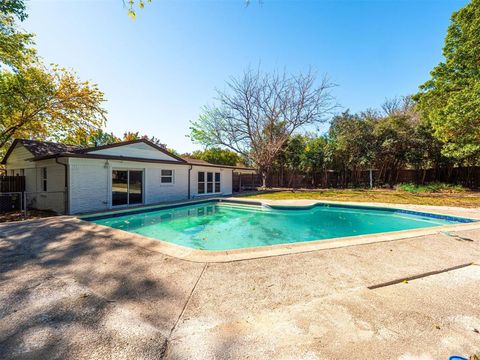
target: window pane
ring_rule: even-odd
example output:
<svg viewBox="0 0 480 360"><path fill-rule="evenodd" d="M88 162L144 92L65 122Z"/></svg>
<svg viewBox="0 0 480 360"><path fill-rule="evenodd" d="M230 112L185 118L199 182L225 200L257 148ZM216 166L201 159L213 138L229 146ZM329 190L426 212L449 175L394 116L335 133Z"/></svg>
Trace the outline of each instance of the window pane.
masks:
<svg viewBox="0 0 480 360"><path fill-rule="evenodd" d="M173 178L170 176L162 176L161 179L161 183L171 183L173 182Z"/></svg>
<svg viewBox="0 0 480 360"><path fill-rule="evenodd" d="M205 183L203 182L199 182L198 185L198 192L199 194L203 194L205 191Z"/></svg>
<svg viewBox="0 0 480 360"><path fill-rule="evenodd" d="M220 184L221 183L217 182L215 184L215 192L220 192Z"/></svg>
<svg viewBox="0 0 480 360"><path fill-rule="evenodd" d="M161 175L164 176L172 176L173 174L173 170L161 170Z"/></svg>
<svg viewBox="0 0 480 360"><path fill-rule="evenodd" d="M198 182L204 182L205 180L205 173L203 172L198 172Z"/></svg>
<svg viewBox="0 0 480 360"><path fill-rule="evenodd" d="M212 193L213 191L213 183L209 182L208 184L207 182L207 193Z"/></svg>
<svg viewBox="0 0 480 360"><path fill-rule="evenodd" d="M126 171L112 170L112 205L114 206L119 205L123 205L127 204L128 200L128 172Z"/></svg>
<svg viewBox="0 0 480 360"><path fill-rule="evenodd" d="M209 172L207 174L207 182L209 182L213 181L213 173Z"/></svg>
<svg viewBox="0 0 480 360"><path fill-rule="evenodd" d="M142 171L130 171L129 174L129 204L137 204L142 203L142 180L143 176L142 175Z"/></svg>
<svg viewBox="0 0 480 360"><path fill-rule="evenodd" d="M220 182L220 173L215 173L215 180L216 182Z"/></svg>

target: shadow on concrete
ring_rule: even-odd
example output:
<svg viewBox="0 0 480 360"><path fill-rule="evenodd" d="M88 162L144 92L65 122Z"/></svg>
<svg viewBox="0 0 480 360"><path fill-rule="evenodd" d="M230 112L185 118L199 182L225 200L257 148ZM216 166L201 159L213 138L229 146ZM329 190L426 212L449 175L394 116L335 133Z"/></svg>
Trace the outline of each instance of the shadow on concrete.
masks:
<svg viewBox="0 0 480 360"><path fill-rule="evenodd" d="M163 356L169 331L175 322L194 282L197 268L201 271L202 265L184 262L129 245L127 242L117 241L119 236L115 230L70 218L52 218L0 225L0 352L2 359L35 359L111 357L158 358Z"/></svg>

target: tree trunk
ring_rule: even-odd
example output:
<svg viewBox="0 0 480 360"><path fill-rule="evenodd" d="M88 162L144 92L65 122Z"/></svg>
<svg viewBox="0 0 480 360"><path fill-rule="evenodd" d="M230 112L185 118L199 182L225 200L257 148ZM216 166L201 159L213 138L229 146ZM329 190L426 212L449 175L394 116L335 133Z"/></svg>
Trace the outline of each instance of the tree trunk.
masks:
<svg viewBox="0 0 480 360"><path fill-rule="evenodd" d="M421 183L423 186L425 183L426 176L427 172L427 169L425 168L424 167L423 171Z"/></svg>
<svg viewBox="0 0 480 360"><path fill-rule="evenodd" d="M267 173L264 169L261 173L262 177L262 188L265 189L266 189L266 185Z"/></svg>

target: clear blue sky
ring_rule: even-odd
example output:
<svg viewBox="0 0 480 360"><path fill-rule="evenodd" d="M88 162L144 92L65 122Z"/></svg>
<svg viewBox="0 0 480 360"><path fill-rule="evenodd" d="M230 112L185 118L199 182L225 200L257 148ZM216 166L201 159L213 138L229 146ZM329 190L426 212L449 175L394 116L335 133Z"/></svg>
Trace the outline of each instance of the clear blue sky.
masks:
<svg viewBox="0 0 480 360"><path fill-rule="evenodd" d="M213 1L180 1L152 0L133 22L127 16L121 0L97 1L41 1L30 0L28 4L29 18L22 26L37 35L37 46L44 59L76 70L81 77L97 83L108 99L108 130L120 135L126 130L137 131L158 137L163 142L181 152L190 151L198 147L187 138L189 122L197 119L203 105L211 102L216 88L222 88L227 77L238 75L248 66L261 63L264 70L278 68L294 72L306 70L310 65L321 74L327 74L337 85L333 93L341 105L354 111L378 106L388 97L413 93L421 83L427 79L431 68L441 60L441 49L451 13L465 5L468 1L356 1L276 1L264 0L262 5L252 0L250 7L245 7L243 0Z"/></svg>

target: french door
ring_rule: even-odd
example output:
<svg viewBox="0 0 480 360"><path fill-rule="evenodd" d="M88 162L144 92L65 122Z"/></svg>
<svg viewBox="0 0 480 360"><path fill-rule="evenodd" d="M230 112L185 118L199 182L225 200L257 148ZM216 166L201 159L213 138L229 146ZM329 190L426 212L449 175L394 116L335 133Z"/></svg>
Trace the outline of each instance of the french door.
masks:
<svg viewBox="0 0 480 360"><path fill-rule="evenodd" d="M143 203L143 171L135 170L112 170L112 206L139 204Z"/></svg>
<svg viewBox="0 0 480 360"><path fill-rule="evenodd" d="M220 178L221 174L217 172L198 172L197 185L198 183L198 194L206 194L221 193L221 182Z"/></svg>

